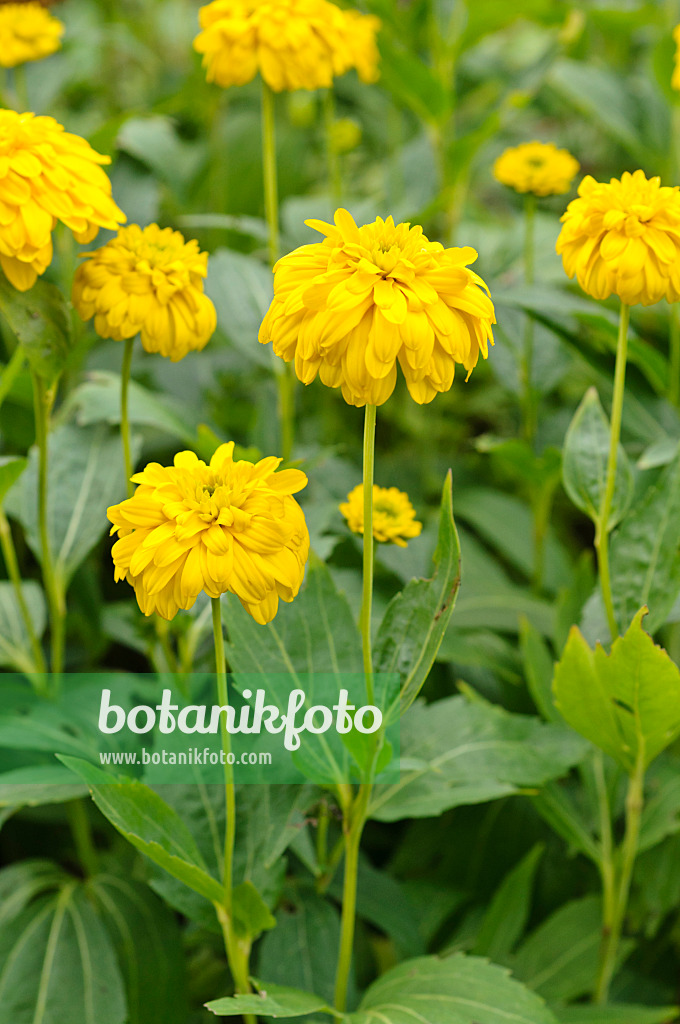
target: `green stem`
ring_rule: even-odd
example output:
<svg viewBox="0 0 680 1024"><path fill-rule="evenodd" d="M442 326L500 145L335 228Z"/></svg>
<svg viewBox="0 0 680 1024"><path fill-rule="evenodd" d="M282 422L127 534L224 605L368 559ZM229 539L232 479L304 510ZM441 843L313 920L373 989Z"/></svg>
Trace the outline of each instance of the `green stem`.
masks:
<svg viewBox="0 0 680 1024"><path fill-rule="evenodd" d="M54 402L57 384L47 388L41 378L35 373L33 375L36 440L39 456L38 479L38 514L42 571L50 618L51 670L55 675L59 675L63 669L65 621L66 610L63 589L56 576L49 537L48 518L48 442L50 415Z"/></svg>
<svg viewBox="0 0 680 1024"><path fill-rule="evenodd" d="M670 308L669 369L669 380L668 399L676 407L680 406L680 310L677 303L673 303Z"/></svg>
<svg viewBox="0 0 680 1024"><path fill-rule="evenodd" d="M279 235L278 191L274 99L274 93L262 78L262 145L265 212L269 235L269 253L270 263L273 267L279 257L280 244Z"/></svg>
<svg viewBox="0 0 680 1024"><path fill-rule="evenodd" d="M134 347L134 337L125 340L121 376L121 416L120 425L127 493L128 498L132 497L134 490L134 485L131 480L133 473L133 468L131 452L130 427L129 419L128 400L130 373Z"/></svg>
<svg viewBox="0 0 680 1024"><path fill-rule="evenodd" d="M364 440L363 447L363 496L364 500L363 531L363 578L362 601L360 617L360 628L362 640L363 665L365 677L368 704L374 704L371 625L374 564L373 518L373 493L375 450L375 435L377 411L376 406L368 404L365 408Z"/></svg>
<svg viewBox="0 0 680 1024"><path fill-rule="evenodd" d="M230 762L231 744L225 714L220 714L221 739L225 762L224 768L226 814L223 868L223 898L221 904L216 904L217 915L222 929L226 953L237 993L244 994L251 992L249 972L250 941L239 938L233 926L233 866L235 842L235 812L236 804L233 766ZM222 708L229 704L226 661L221 613L220 597L212 599L212 616L214 640L218 702ZM248 1024L256 1024L255 1016L247 1014L243 1016Z"/></svg>
<svg viewBox="0 0 680 1024"><path fill-rule="evenodd" d="M610 934L614 921L616 909L616 880L614 858L614 847L610 804L604 768L604 758L601 751L595 750L593 757L593 772L598 805L601 852L599 864L603 893L603 944L601 953L604 957L604 937Z"/></svg>
<svg viewBox="0 0 680 1024"><path fill-rule="evenodd" d="M617 347L610 434L610 444L606 475L605 490L596 526L595 546L598 554L598 563L601 589L612 641L618 636L618 629L613 603L609 562L609 544L610 520L615 489L617 464L624 396L630 307L622 303L621 307Z"/></svg>
<svg viewBox="0 0 680 1024"><path fill-rule="evenodd" d="M342 177L340 157L333 138L335 119L335 99L332 87L324 91L323 103L326 141L326 148L329 194L335 207L340 207L342 196Z"/></svg>
<svg viewBox="0 0 680 1024"><path fill-rule="evenodd" d="M281 453L284 463L290 461L294 442L294 416L295 394L295 377L292 363L283 363L276 373L279 395L279 415L281 442Z"/></svg>
<svg viewBox="0 0 680 1024"><path fill-rule="evenodd" d="M335 987L335 1008L340 1013L345 1013L347 1001L347 992L352 960L356 915L356 902L360 843L367 817L368 806L372 789L371 784L362 784L349 813L345 815L344 823L345 835L345 857L340 944Z"/></svg>
<svg viewBox="0 0 680 1024"><path fill-rule="evenodd" d="M2 370L0 377L0 407L11 390L15 381L23 369L26 358L25 351L21 344L17 344L11 357Z"/></svg>
<svg viewBox="0 0 680 1024"><path fill-rule="evenodd" d="M20 573L10 525L2 508L0 506L0 544L8 576L14 588L17 604L24 623L31 647L36 672L42 674L46 673L46 665L40 642L34 628L32 619L24 597ZM42 690L43 686L37 688Z"/></svg>
<svg viewBox="0 0 680 1024"><path fill-rule="evenodd" d="M644 804L644 778L645 772L644 749L640 749L634 773L630 776L626 801L626 824L624 837L620 849L620 865L615 896L615 905L611 927L604 935L602 952L594 998L594 1002L599 1005L604 1005L608 1002L609 991L616 967L620 941L626 915L633 871L638 850L641 818Z"/></svg>
<svg viewBox="0 0 680 1024"><path fill-rule="evenodd" d="M99 869L99 860L96 848L94 844L87 808L83 799L78 799L68 802L67 807L67 815L76 850L80 864L89 877L96 875Z"/></svg>
<svg viewBox="0 0 680 1024"><path fill-rule="evenodd" d="M526 440L533 445L536 432L536 420L535 397L532 381L533 359L533 319L526 313L525 321L521 367L523 426L523 433ZM534 284L535 236L536 197L532 194L526 194L525 199L524 276L526 285Z"/></svg>

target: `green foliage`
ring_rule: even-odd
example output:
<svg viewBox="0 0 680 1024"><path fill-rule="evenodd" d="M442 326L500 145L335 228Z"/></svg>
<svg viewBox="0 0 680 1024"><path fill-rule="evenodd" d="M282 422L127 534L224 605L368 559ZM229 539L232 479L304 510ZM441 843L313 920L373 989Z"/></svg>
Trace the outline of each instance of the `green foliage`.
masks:
<svg viewBox="0 0 680 1024"><path fill-rule="evenodd" d="M238 995L234 997L216 1000L207 1004L207 1008L217 1015L225 1017L238 1016L249 1013L267 1017L300 1017L318 1011L331 1012L323 1000L307 992L288 987L269 984L258 986L257 995Z"/></svg>
<svg viewBox="0 0 680 1024"><path fill-rule="evenodd" d="M50 384L59 376L65 367L70 351L70 325L67 305L59 289L40 279L29 291L21 293L12 287L3 275L0 279L0 314L22 347L34 373Z"/></svg>

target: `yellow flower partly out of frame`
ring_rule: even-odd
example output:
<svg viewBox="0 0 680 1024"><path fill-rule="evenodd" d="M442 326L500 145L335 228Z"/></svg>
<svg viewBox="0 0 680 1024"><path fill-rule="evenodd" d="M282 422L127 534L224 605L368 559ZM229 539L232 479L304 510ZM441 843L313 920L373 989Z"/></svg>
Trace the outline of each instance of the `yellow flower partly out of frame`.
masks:
<svg viewBox="0 0 680 1024"><path fill-rule="evenodd" d="M11 68L29 61L36 61L51 55L60 48L64 25L38 2L30 3L4 3L0 5L0 67Z"/></svg>
<svg viewBox="0 0 680 1024"><path fill-rule="evenodd" d="M102 227L114 230L127 219L112 199L110 181L100 165L109 163L111 158L98 154L82 137L67 133L54 118L0 109L0 266L11 283L22 292L29 289L51 262L53 253L51 234L58 220L74 232L77 242L84 243L91 241Z"/></svg>
<svg viewBox="0 0 680 1024"><path fill-rule="evenodd" d="M673 31L673 38L676 44L676 50L674 60L674 68L671 80L671 86L673 89L680 90L680 24L675 27Z"/></svg>
<svg viewBox="0 0 680 1024"><path fill-rule="evenodd" d="M368 84L376 82L379 77L379 65L380 57L377 42L377 34L381 25L380 19L372 15L365 15L353 9L342 10L345 21L346 41L351 57L351 66L355 68L361 80Z"/></svg>
<svg viewBox="0 0 680 1024"><path fill-rule="evenodd" d="M101 337L123 340L140 334L143 347L149 352L157 352L177 362L190 351L203 349L216 328L216 312L213 303L204 293L204 279L207 274L208 253L202 253L196 240L187 242L179 232L153 224L144 228L134 225L121 229L116 237L94 252L86 254L76 273L73 288L73 302L82 320L94 319L95 330Z"/></svg>
<svg viewBox="0 0 680 1024"><path fill-rule="evenodd" d="M118 538L112 549L116 581L126 580L134 587L139 607L147 617L156 612L169 621L181 609L190 609L202 590L212 599L230 591L257 622L265 625L277 615L279 598L290 603L300 588L309 551L309 537L304 515L293 495L305 487L308 478L296 468L276 472L282 460L268 457L257 463L233 460L233 442L219 446L208 465L189 450L176 455L171 468L153 462L131 479L138 485L133 497L108 509L107 515Z"/></svg>
<svg viewBox="0 0 680 1024"><path fill-rule="evenodd" d="M373 224L358 227L348 211L337 210L334 225L312 220L306 223L327 236L322 242L305 245L279 260L275 267L274 299L260 329L259 342L273 342L274 352L286 361L294 360L297 377L307 385L319 375L324 385L341 388L344 399L351 405L383 404L394 391L399 363L413 400L423 405L452 386L456 362L464 366L469 376L481 353L485 359L493 339L494 308L484 281L467 266L478 257L472 248L448 248L427 239L421 227L378 218Z"/></svg>
<svg viewBox="0 0 680 1024"><path fill-rule="evenodd" d="M613 177L609 183L599 183L589 175L579 184L579 197L571 202L562 218L563 226L557 241L557 252L561 254L566 275L576 278L584 291L600 301L615 293L624 304L653 304L665 296L670 302L680 299L680 188L662 187L658 176L648 180L641 169L631 173L625 171L620 180Z"/></svg>
<svg viewBox="0 0 680 1024"><path fill-rule="evenodd" d="M378 542L391 543L406 548L408 540L419 536L422 530L422 523L416 520L416 513L406 493L400 491L395 487L386 488L373 485L373 536ZM362 482L350 492L345 503L340 504L339 508L346 520L351 531L358 534L364 534L364 487Z"/></svg>
<svg viewBox="0 0 680 1024"><path fill-rule="evenodd" d="M520 193L531 193L540 197L565 193L570 190L573 179L581 168L578 162L566 149L559 149L552 143L544 143L533 141L506 150L498 157L493 166L493 173L498 181Z"/></svg>
<svg viewBox="0 0 680 1024"><path fill-rule="evenodd" d="M208 80L224 88L248 83L260 72L268 85L276 92L303 89L312 90L331 86L334 77L343 73L360 60L364 67L366 44L359 41L359 54L348 42L348 27L343 10L327 0L215 0L199 10L201 31L194 41L194 49L202 54Z"/></svg>

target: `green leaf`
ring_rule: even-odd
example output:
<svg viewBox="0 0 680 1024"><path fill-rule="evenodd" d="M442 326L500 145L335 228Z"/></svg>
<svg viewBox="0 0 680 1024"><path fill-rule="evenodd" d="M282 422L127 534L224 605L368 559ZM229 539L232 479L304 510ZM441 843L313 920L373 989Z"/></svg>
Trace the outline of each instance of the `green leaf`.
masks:
<svg viewBox="0 0 680 1024"><path fill-rule="evenodd" d="M556 1002L572 1000L592 992L596 978L601 937L601 903L598 897L590 896L565 904L531 933L512 960L512 972L534 991ZM619 964L630 951L630 943L625 943L619 953Z"/></svg>
<svg viewBox="0 0 680 1024"><path fill-rule="evenodd" d="M210 255L206 292L215 305L220 326L232 343L248 361L268 368L272 366L272 354L269 347L259 344L257 339L260 325L273 297L273 279L271 271L256 258L226 249L219 249Z"/></svg>
<svg viewBox="0 0 680 1024"><path fill-rule="evenodd" d="M677 1019L680 1015L680 1009L676 1006L647 1006L620 1004L611 1004L605 1007L579 1005L568 1007L556 1007L554 1012L560 1024L666 1024Z"/></svg>
<svg viewBox="0 0 680 1024"><path fill-rule="evenodd" d="M641 818L640 833L638 848L640 852L651 849L667 837L680 831L680 765L676 757L665 755L657 760L648 773L646 779L647 794Z"/></svg>
<svg viewBox="0 0 680 1024"><path fill-rule="evenodd" d="M347 1024L410 1024L416 1020L423 1024L508 1024L509 1019L515 1024L555 1024L555 1018L542 999L511 977L507 971L480 958L458 954L448 958L424 957L408 961L387 972L367 990L358 1010L347 1017Z"/></svg>
<svg viewBox="0 0 680 1024"><path fill-rule="evenodd" d="M446 698L429 705L417 703L402 721L401 752L401 778L398 783L376 787L370 811L372 817L386 821L415 817L433 817L452 807L483 802L511 794L525 787L535 787L564 774L585 756L587 747L563 726L541 723L536 717L513 714L487 703L470 703L462 696Z"/></svg>
<svg viewBox="0 0 680 1024"><path fill-rule="evenodd" d="M61 755L60 760L87 783L94 801L102 813L133 846L186 885L212 902L220 902L223 897L223 888L217 880L209 874L191 832L179 816L160 796L147 786L137 781L118 783L111 781L112 777L98 768L81 759Z"/></svg>
<svg viewBox="0 0 680 1024"><path fill-rule="evenodd" d="M401 694L402 714L413 703L425 682L436 657L453 610L460 585L461 574L459 541L452 513L452 474L449 470L443 489L440 514L438 543L433 559L435 572L431 580L412 580L401 593L395 596L389 604L376 636L373 656L374 670L379 673L399 673L402 679Z"/></svg>
<svg viewBox="0 0 680 1024"><path fill-rule="evenodd" d="M615 759L628 773L632 773L639 759L645 767L680 734L680 672L664 650L656 645L641 626L647 610L643 608L637 613L625 635L614 642L609 656L599 643L592 651L577 627L573 627L561 660L556 666L554 682L555 702L565 720L576 730Z"/></svg>
<svg viewBox="0 0 680 1024"><path fill-rule="evenodd" d="M593 837L589 824L584 818L579 807L571 797L566 788L555 782L548 782L537 796L532 797L532 802L539 813L555 832L565 840L571 848L589 857L594 864L599 864L601 857L600 849Z"/></svg>
<svg viewBox="0 0 680 1024"><path fill-rule="evenodd" d="M383 38L381 42L381 79L384 85L403 103L410 107L418 117L431 124L435 124L444 120L451 109L451 99L441 82L430 68L417 55L409 53L405 48L397 47Z"/></svg>
<svg viewBox="0 0 680 1024"><path fill-rule="evenodd" d="M276 920L272 915L259 893L250 881L246 881L235 887L232 894L234 927L238 935L251 941L255 940L265 931L270 930L276 926Z"/></svg>
<svg viewBox="0 0 680 1024"><path fill-rule="evenodd" d="M101 425L85 428L66 425L56 428L50 435L48 445L49 458L48 481L48 533L57 576L67 584L75 570L110 526L106 517L107 507L123 499L125 495L125 480L119 435ZM30 452L28 469L7 496L6 511L23 524L28 544L39 561L41 556L37 506L38 478L38 453L34 447Z"/></svg>
<svg viewBox="0 0 680 1024"><path fill-rule="evenodd" d="M2 274L0 278L0 313L22 346L34 372L50 383L61 374L69 354L70 340L70 319L67 305L59 289L39 278L28 292L18 292Z"/></svg>
<svg viewBox="0 0 680 1024"><path fill-rule="evenodd" d="M680 591L680 452L643 497L633 508L613 535L610 546L611 577L614 605L617 621L624 624L630 621L639 607L644 604L650 609L646 625L650 633L654 633L664 623Z"/></svg>
<svg viewBox="0 0 680 1024"><path fill-rule="evenodd" d="M120 393L121 379L119 374L101 371L88 373L88 379L77 387L70 395L65 405L65 413L74 410L76 423L82 427L104 422L112 426L118 426L120 422ZM196 440L196 432L176 408L179 404L176 398L170 399L149 390L132 379L129 383L128 404L129 420L132 425L152 427L193 446Z"/></svg>
<svg viewBox="0 0 680 1024"><path fill-rule="evenodd" d="M600 402L596 389L592 386L586 393L572 420L565 438L563 457L563 480L565 489L573 503L590 517L593 522L597 521L604 493L610 440L609 423ZM609 531L622 519L631 503L633 492L633 474L624 449L619 445L614 496L608 526Z"/></svg>
<svg viewBox="0 0 680 1024"><path fill-rule="evenodd" d="M15 810L21 807L36 807L54 803L60 803L87 795L86 787L73 782L72 773L59 764L44 764L46 765L21 767L13 770L0 772L0 807L12 806Z"/></svg>
<svg viewBox="0 0 680 1024"><path fill-rule="evenodd" d="M524 666L527 687L537 709L546 721L559 721L559 715L554 706L552 694L552 681L554 670L553 658L543 638L526 617L520 620L520 645Z"/></svg>
<svg viewBox="0 0 680 1024"><path fill-rule="evenodd" d="M62 1021L72 1024L125 1024L128 1019L123 983L110 940L82 885L67 878L55 893L38 896L0 930L0 1024L33 1024Z"/></svg>
<svg viewBox="0 0 680 1024"><path fill-rule="evenodd" d="M0 506L4 499L5 495L19 478L28 464L25 458L17 456L2 456L0 459Z"/></svg>
<svg viewBox="0 0 680 1024"><path fill-rule="evenodd" d="M131 117L123 124L116 140L117 147L125 152L130 154L153 171L161 179L176 185L185 182L195 176L205 158L204 146L196 140L189 142L182 139L176 130L175 123L168 117L156 114L151 116Z"/></svg>
<svg viewBox="0 0 680 1024"><path fill-rule="evenodd" d="M258 992L250 995L240 995L215 1000L206 1004L206 1008L218 1016L242 1016L249 1013L261 1016L274 1017L299 1017L310 1013L321 1012L332 1014L332 1011L323 1000L311 993L292 988L271 984L263 984L253 979Z"/></svg>
<svg viewBox="0 0 680 1024"><path fill-rule="evenodd" d="M496 892L485 914L472 952L478 955L487 956L495 963L505 963L525 929L529 916L531 905L531 899L536 873L545 846L540 843L535 845L507 875Z"/></svg>
<svg viewBox="0 0 680 1024"><path fill-rule="evenodd" d="M0 581L0 665L12 667L24 672L35 672L35 667L31 645L16 597L13 584L7 581ZM42 589L39 584L33 581L26 581L21 584L24 599L29 611L36 635L40 638L44 632L46 625L46 606Z"/></svg>
<svg viewBox="0 0 680 1024"><path fill-rule="evenodd" d="M185 1002L183 952L180 931L175 917L144 883L108 874L94 876L85 888L94 903L115 950L125 984L128 1007L127 1024L185 1024L187 1017Z"/></svg>

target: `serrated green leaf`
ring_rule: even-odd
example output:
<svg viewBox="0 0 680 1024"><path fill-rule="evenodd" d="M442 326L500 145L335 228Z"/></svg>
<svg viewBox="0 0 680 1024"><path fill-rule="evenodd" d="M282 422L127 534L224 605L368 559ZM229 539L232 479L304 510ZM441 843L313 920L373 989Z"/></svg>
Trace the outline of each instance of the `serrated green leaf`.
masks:
<svg viewBox="0 0 680 1024"><path fill-rule="evenodd" d="M656 645L641 625L646 612L644 607L637 613L625 635L614 642L609 656L599 643L593 652L577 627L573 627L562 657L555 670L554 685L555 702L564 719L578 732L615 759L627 772L632 773L639 759L646 768L680 733L680 672L664 650Z"/></svg>
<svg viewBox="0 0 680 1024"><path fill-rule="evenodd" d="M67 305L60 291L53 285L39 278L28 292L18 292L2 274L0 278L0 313L22 346L33 371L48 382L54 381L61 373L68 357L70 344L70 321Z"/></svg>
<svg viewBox="0 0 680 1024"><path fill-rule="evenodd" d="M574 416L565 437L563 456L563 479L565 490L575 505L589 516L593 522L597 521L604 493L610 440L609 423L600 402L596 389L592 387L588 390ZM624 449L619 445L615 487L608 527L609 531L622 519L630 505L633 493L633 474Z"/></svg>
<svg viewBox="0 0 680 1024"><path fill-rule="evenodd" d="M133 846L190 888L212 902L222 902L224 889L217 880L209 874L192 834L179 816L153 789L137 781L115 783L107 773L79 758L60 756L60 760L86 782L95 803L102 813Z"/></svg>
<svg viewBox="0 0 680 1024"><path fill-rule="evenodd" d="M288 987L256 982L257 993L217 999L206 1004L207 1009L221 1017L242 1016L249 1013L266 1017L297 1017L316 1012L333 1013L324 1001L311 993Z"/></svg>
<svg viewBox="0 0 680 1024"><path fill-rule="evenodd" d="M374 670L378 673L399 673L401 677L401 700L402 714L413 703L425 682L436 657L454 607L461 580L460 545L452 512L452 475L449 470L443 489L440 512L438 545L433 558L435 571L431 580L412 580L401 593L395 596L389 604L376 636L373 655Z"/></svg>

